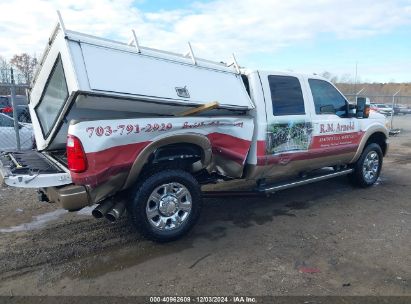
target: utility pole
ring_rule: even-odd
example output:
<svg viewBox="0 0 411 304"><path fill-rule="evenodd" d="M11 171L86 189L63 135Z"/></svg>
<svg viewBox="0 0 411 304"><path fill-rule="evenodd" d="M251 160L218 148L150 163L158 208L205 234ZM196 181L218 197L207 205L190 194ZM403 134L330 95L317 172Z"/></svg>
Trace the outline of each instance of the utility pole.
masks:
<svg viewBox="0 0 411 304"><path fill-rule="evenodd" d="M19 129L18 117L17 110L16 97L15 88L15 84L13 68L10 68L11 78L11 85L10 89L11 93L11 98L13 114L14 126L15 131L16 141L17 150L21 150L20 138Z"/></svg>
<svg viewBox="0 0 411 304"><path fill-rule="evenodd" d="M358 62L356 62L355 65L355 72L354 87L354 92L358 91L357 90L357 83L358 67Z"/></svg>
<svg viewBox="0 0 411 304"><path fill-rule="evenodd" d="M393 94L392 99L392 110L391 117L390 128L393 129L393 122L394 112L395 100L395 96L402 90L400 89L395 93Z"/></svg>

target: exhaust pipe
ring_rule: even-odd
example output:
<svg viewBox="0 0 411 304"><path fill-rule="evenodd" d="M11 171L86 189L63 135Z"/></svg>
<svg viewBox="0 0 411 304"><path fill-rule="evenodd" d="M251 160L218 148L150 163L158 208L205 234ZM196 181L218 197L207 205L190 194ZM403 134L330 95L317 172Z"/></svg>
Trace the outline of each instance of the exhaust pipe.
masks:
<svg viewBox="0 0 411 304"><path fill-rule="evenodd" d="M92 211L92 215L97 219L104 217L111 208L113 207L114 203L111 199L108 199L100 204Z"/></svg>
<svg viewBox="0 0 411 304"><path fill-rule="evenodd" d="M125 210L126 206L126 200L123 199L116 203L112 209L107 212L105 216L107 220L108 220L113 223L115 222L121 217Z"/></svg>

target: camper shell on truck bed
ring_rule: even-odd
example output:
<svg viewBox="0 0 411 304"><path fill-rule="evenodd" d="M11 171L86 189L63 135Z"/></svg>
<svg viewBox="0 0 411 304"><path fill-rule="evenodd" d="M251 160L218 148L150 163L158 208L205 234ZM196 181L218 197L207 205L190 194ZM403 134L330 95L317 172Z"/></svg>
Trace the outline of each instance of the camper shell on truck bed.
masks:
<svg viewBox="0 0 411 304"><path fill-rule="evenodd" d="M65 147L68 124L71 120L88 120L156 116L161 115L168 116L177 114L190 107L194 107L214 101L218 101L219 107L207 115L237 114L235 113L255 108L245 89L241 76L233 66L229 67L224 64L196 58L193 65L193 58L148 48L134 46L63 29L58 25L52 35L35 77L30 96L30 107L38 150L53 150ZM66 85L56 87L60 78L64 78Z"/></svg>
<svg viewBox="0 0 411 304"><path fill-rule="evenodd" d="M129 155L129 159L123 154L109 155L106 162L90 162L89 171L96 171L93 177L77 174L68 169L66 150L67 136L71 127L73 133L92 130L89 143L82 143L93 151L112 150L121 145L136 145L143 137L150 141L167 142L169 126L182 129L182 134L173 138L193 143L209 151L202 156L204 164L211 156L211 148L204 142L219 141L225 146L221 139L210 139L216 132L243 137L248 142L235 152L233 164L222 159L214 161L213 166L228 176L241 177L253 131L252 119L247 113L256 107L251 100L235 59L230 65L194 57L190 44L190 54L185 56L165 51L118 42L65 29L61 19L51 35L33 80L29 105L38 151L17 152L2 159L7 185L30 188L39 187L52 199L58 196L55 192L61 192L64 185L84 183L80 186L70 186L67 194L57 199L69 210L85 203L80 201L73 207L71 197L78 192L85 193L83 184L88 186L87 201L97 202L113 192L121 190L124 179L100 190L96 188L123 167L133 165L135 155ZM175 120L177 115L214 101L216 105L204 114L200 113L185 126L185 119ZM138 128L145 132L138 139L120 138L122 134L137 133ZM92 136L108 136L108 127L112 136L101 145ZM202 139L188 134L191 128L204 135ZM218 152L225 154L224 148L219 145ZM92 168L91 163L97 164L100 168ZM242 125L237 130L233 125ZM174 119L171 124L167 117ZM200 125L204 130L197 130ZM128 130L131 125L134 129Z"/></svg>

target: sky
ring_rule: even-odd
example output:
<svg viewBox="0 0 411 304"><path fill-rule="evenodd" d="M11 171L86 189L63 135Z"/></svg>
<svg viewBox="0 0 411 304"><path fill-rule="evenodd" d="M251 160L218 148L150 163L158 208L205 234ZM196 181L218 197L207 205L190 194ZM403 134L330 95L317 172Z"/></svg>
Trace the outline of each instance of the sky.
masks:
<svg viewBox="0 0 411 304"><path fill-rule="evenodd" d="M354 80L356 67L359 81L378 82L411 82L411 0L309 0L216 0L212 1L162 0L25 0L0 0L0 56L10 58L14 54L26 52L40 57L57 19L56 9L60 10L67 28L89 34L126 42L132 39L131 29L135 29L140 45L186 54L189 40L197 57L227 62L233 52L240 66L256 69L320 74L325 71Z"/></svg>

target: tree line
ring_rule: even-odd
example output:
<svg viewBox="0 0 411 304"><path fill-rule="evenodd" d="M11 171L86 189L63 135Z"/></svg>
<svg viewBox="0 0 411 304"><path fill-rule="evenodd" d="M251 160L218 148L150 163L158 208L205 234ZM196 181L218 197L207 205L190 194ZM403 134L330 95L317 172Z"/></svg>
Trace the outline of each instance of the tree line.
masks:
<svg viewBox="0 0 411 304"><path fill-rule="evenodd" d="M400 90L400 95L407 96L411 96L411 83L399 83L391 81L385 83L369 82L363 81L359 78L355 81L350 74L346 74L339 76L333 74L327 71L323 72L321 76L329 80L333 83L345 94L355 94L362 90L361 94L366 95L381 95L392 96L396 92Z"/></svg>
<svg viewBox="0 0 411 304"><path fill-rule="evenodd" d="M399 91L398 96L404 96L402 97L397 97L395 101L397 103L407 105L411 105L411 82L405 83L397 83L393 81L385 83L368 82L362 81L359 77L356 81L352 79L351 75L347 74L340 76L335 75L325 70L321 75L335 84L338 89L344 94L349 96L354 95L359 92L361 96L371 97L370 98L372 102L381 103L392 103L392 96ZM354 98L352 96L350 100Z"/></svg>
<svg viewBox="0 0 411 304"><path fill-rule="evenodd" d="M4 57L0 55L0 83L7 84L11 83L11 69L13 69L14 79L16 83L21 84L30 84L31 81L34 75L35 69L38 63L37 58L26 53L16 54L9 60Z"/></svg>

